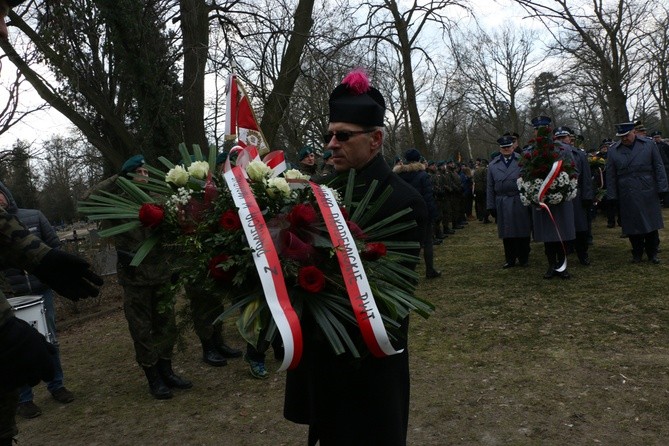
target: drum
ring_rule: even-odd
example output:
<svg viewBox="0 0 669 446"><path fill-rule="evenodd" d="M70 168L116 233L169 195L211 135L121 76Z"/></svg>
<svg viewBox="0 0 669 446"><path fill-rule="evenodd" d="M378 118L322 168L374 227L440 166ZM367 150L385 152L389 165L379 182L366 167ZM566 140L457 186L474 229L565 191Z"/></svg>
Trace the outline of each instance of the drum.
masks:
<svg viewBox="0 0 669 446"><path fill-rule="evenodd" d="M7 299L14 310L16 317L25 321L43 335L49 341L51 341L47 325L46 312L42 296L29 295L10 298Z"/></svg>

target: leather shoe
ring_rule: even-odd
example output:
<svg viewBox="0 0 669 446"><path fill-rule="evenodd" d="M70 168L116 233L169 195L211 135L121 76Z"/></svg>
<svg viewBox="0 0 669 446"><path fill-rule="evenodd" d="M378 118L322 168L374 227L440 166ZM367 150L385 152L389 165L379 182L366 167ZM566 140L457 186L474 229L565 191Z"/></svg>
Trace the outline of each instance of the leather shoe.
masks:
<svg viewBox="0 0 669 446"><path fill-rule="evenodd" d="M433 245L439 245L443 243L443 240L439 239L434 239L433 241Z"/></svg>
<svg viewBox="0 0 669 446"><path fill-rule="evenodd" d="M642 257L640 256L638 256L634 255L630 262L633 263L641 263L642 261Z"/></svg>
<svg viewBox="0 0 669 446"><path fill-rule="evenodd" d="M659 264L662 262L656 257L658 256L651 256L649 259L650 262L654 264Z"/></svg>
<svg viewBox="0 0 669 446"><path fill-rule="evenodd" d="M563 279L570 279L571 277L571 276L567 270L565 270L561 272L556 272L557 275Z"/></svg>
<svg viewBox="0 0 669 446"><path fill-rule="evenodd" d="M217 349L208 349L203 351L203 355L202 360L207 364L216 367L221 367L227 365L227 360L221 355Z"/></svg>
<svg viewBox="0 0 669 446"><path fill-rule="evenodd" d="M229 346L221 342L216 345L216 349L220 355L226 358L238 358L242 356L242 351L238 349Z"/></svg>
<svg viewBox="0 0 669 446"><path fill-rule="evenodd" d="M61 387L51 392L52 397L57 401L61 403L66 404L71 402L75 400L73 393L64 387Z"/></svg>
<svg viewBox="0 0 669 446"><path fill-rule="evenodd" d="M553 278L556 274L556 272L554 268L553 267L549 267L549 268L546 272L543 277L545 279L549 279Z"/></svg>
<svg viewBox="0 0 669 446"><path fill-rule="evenodd" d="M582 256L584 257L579 257L579 262L581 265L588 266L591 264L590 260L588 256Z"/></svg>
<svg viewBox="0 0 669 446"><path fill-rule="evenodd" d="M440 277L442 273L441 272L436 270L431 270L433 271L428 271L426 274L426 278L429 279L436 278Z"/></svg>
<svg viewBox="0 0 669 446"><path fill-rule="evenodd" d="M505 269L511 268L517 266L515 265L517 264L508 262L504 264L503 264L502 268Z"/></svg>

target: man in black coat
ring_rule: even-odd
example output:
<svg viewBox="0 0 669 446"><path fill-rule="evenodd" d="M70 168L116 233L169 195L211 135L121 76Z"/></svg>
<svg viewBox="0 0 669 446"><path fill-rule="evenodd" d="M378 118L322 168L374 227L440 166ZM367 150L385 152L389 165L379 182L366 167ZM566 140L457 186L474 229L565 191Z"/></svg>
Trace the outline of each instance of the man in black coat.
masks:
<svg viewBox="0 0 669 446"><path fill-rule="evenodd" d="M405 163L399 164L393 167L393 172L397 174L405 181L409 184L422 196L426 203L429 215L429 220L422 244L424 261L425 262L426 278L429 279L440 277L442 273L434 268L434 252L433 225L438 221L439 213L433 192L432 181L425 169L425 165L421 161L421 156L419 151L413 148L407 150L404 155Z"/></svg>
<svg viewBox="0 0 669 446"><path fill-rule="evenodd" d="M287 373L284 416L291 421L309 425L309 446L319 441L321 446L341 445L352 446L402 446L406 444L409 407L409 370L406 337L408 330L408 318L402 321L401 330L405 337L395 347L404 349L402 353L378 359L365 351L358 360L349 354L335 355L314 321L305 316L302 321L304 348L302 360L296 368ZM409 185L393 173L381 155L384 133L385 102L379 91L369 85L367 78L360 73L351 73L332 93L329 100L330 109L328 131L325 137L327 149L332 151L332 157L337 174L330 184L335 187L346 184L349 169L356 170L354 200L363 197L374 179L379 182L374 195L378 197L389 186L393 193L372 219L377 222L407 208L412 211L402 217L402 221L414 221L419 225L394 235L392 240L420 242L428 219L426 205L422 197ZM407 254L418 255L418 249L408 249ZM361 342L359 331L354 341Z"/></svg>

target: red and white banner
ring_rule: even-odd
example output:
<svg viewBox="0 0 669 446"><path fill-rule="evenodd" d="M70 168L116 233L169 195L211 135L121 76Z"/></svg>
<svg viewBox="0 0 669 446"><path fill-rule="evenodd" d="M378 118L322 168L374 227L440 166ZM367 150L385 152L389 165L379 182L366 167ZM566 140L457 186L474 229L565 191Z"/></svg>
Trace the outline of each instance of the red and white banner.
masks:
<svg viewBox="0 0 669 446"><path fill-rule="evenodd" d="M553 164L548 174L540 187L538 197L540 207L547 212L554 226L564 252L564 259L563 263L554 269L558 272L562 272L566 270L567 266L567 250L560 233L558 225L548 205L544 203L544 199L551 186L560 174L563 161L561 160L556 160Z"/></svg>
<svg viewBox="0 0 669 446"><path fill-rule="evenodd" d="M248 97L243 87L234 73L231 73L228 79L225 130L226 138L236 139L239 145L243 147L252 146L256 147L260 154L265 154L270 151L266 141L259 127Z"/></svg>
<svg viewBox="0 0 669 446"><path fill-rule="evenodd" d="M262 213L248 184L244 168L237 166L229 168L228 162L224 176L238 210L239 216L249 244L253 251L254 262L257 270L269 309L281 335L284 346L285 354L279 371L294 368L300 361L303 349L303 340L299 319L290 301L278 254L273 242ZM241 148L238 156L244 156L245 151Z"/></svg>
<svg viewBox="0 0 669 446"><path fill-rule="evenodd" d="M336 253L352 307L365 343L373 355L377 357L384 357L400 353L404 350L396 350L391 343L384 325L382 316L377 306L358 251L355 242L331 189L309 182L322 214Z"/></svg>

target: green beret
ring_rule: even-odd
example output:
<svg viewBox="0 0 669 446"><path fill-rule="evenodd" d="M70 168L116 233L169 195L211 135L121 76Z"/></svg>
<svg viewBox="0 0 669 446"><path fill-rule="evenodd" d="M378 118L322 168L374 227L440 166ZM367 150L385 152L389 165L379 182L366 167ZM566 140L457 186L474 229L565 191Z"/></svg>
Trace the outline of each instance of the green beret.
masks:
<svg viewBox="0 0 669 446"><path fill-rule="evenodd" d="M224 151L220 153L219 153L216 158L216 164L217 166L223 163L227 160L228 154L228 152Z"/></svg>
<svg viewBox="0 0 669 446"><path fill-rule="evenodd" d="M314 148L310 146L306 145L308 146L304 146L300 149L298 157L299 157L300 162L302 160L310 154L314 153Z"/></svg>
<svg viewBox="0 0 669 446"><path fill-rule="evenodd" d="M120 174L124 176L135 171L138 168L145 164L145 160L143 155L134 155L123 163Z"/></svg>

